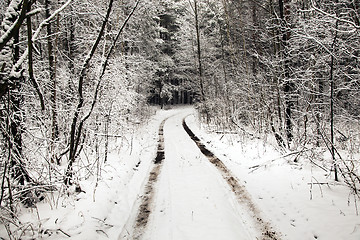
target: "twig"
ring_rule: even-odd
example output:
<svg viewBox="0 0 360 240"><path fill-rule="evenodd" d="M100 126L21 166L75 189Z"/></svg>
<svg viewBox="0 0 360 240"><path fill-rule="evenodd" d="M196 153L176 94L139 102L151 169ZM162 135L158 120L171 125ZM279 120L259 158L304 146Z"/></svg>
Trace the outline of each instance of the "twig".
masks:
<svg viewBox="0 0 360 240"><path fill-rule="evenodd" d="M328 13L316 7L313 1L313 0L311 2L311 4L313 9L318 12L324 15L334 19L341 22L346 23L352 26L356 29L360 29L360 26L359 26L354 22L340 18L335 15Z"/></svg>
<svg viewBox="0 0 360 240"><path fill-rule="evenodd" d="M357 196L354 194L353 193L354 198L354 202L356 213L356 215L359 215L357 203Z"/></svg>
<svg viewBox="0 0 360 240"><path fill-rule="evenodd" d="M292 152L285 155L280 156L280 157L269 160L262 164L258 165L255 165L248 168L251 169L255 169L250 172L252 172L256 170L261 167L266 166L267 163L270 163L275 161L279 159L285 158L289 156L301 153L305 151L309 151L312 149L304 149L306 148L303 149L299 151Z"/></svg>
<svg viewBox="0 0 360 240"><path fill-rule="evenodd" d="M47 191L50 190L56 189L57 188L53 185L36 185L38 186L34 186L18 191L14 194L13 193L13 197L15 197L22 194L23 193L33 190L42 188Z"/></svg>
<svg viewBox="0 0 360 240"><path fill-rule="evenodd" d="M317 183L317 184L319 187L321 194L322 198L323 196L323 192L321 187L322 183L321 185L318 180L313 176L312 177ZM313 184L314 184L314 183L313 182Z"/></svg>
<svg viewBox="0 0 360 240"><path fill-rule="evenodd" d="M0 207L3 199L4 193L5 178L6 178L7 167L8 161L5 161L5 165L4 167L2 180L1 189L0 203Z"/></svg>
<svg viewBox="0 0 360 240"><path fill-rule="evenodd" d="M320 165L315 162L310 158L309 159L312 164L313 164L326 172L329 172L327 171L329 170L324 167Z"/></svg>
<svg viewBox="0 0 360 240"><path fill-rule="evenodd" d="M319 182L315 183L308 183L309 186L310 184L313 185L328 185L329 187L329 183L323 182Z"/></svg>
<svg viewBox="0 0 360 240"><path fill-rule="evenodd" d="M22 231L20 235L19 239L23 239L20 237L24 236L22 235L26 233L24 232L29 228L31 228L33 235L35 234L34 227L33 229L32 223L29 223Z"/></svg>
<svg viewBox="0 0 360 240"><path fill-rule="evenodd" d="M65 232L61 229L60 228L56 230L62 233L68 237L72 237L70 235Z"/></svg>
<svg viewBox="0 0 360 240"><path fill-rule="evenodd" d="M8 186L9 196L9 204L11 212L11 217L15 217L15 213L14 209L12 205L13 205L13 199L11 186L9 177L6 177L7 182Z"/></svg>

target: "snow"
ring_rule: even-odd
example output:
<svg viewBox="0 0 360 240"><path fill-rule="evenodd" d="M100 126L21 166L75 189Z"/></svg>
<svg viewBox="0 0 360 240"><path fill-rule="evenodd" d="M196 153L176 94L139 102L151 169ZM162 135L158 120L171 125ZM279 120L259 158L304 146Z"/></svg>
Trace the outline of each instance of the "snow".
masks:
<svg viewBox="0 0 360 240"><path fill-rule="evenodd" d="M165 118L173 114L176 110L162 110L135 132L135 136L124 136L129 139L133 138L131 147L131 140L126 143L115 142L112 147L113 151L108 156L108 162L104 164L101 170L101 177L95 192L96 180L96 176L86 179L80 181L81 190L85 191L78 194L68 189L69 196L62 194L59 198L59 193L49 194L45 201L38 204L36 208L21 208L20 219L24 226L29 226L25 233L28 238L21 237L24 239L36 239L40 238L45 239L68 239L68 234L73 239L86 239L90 240L101 239L116 239L125 225L137 199L141 193L141 189L142 185L145 180L152 162L155 156L157 145L157 137L159 124ZM0 227L0 237L7 239L8 235L4 227ZM141 163L138 168L136 166L141 159ZM18 236L22 233L20 228L18 232ZM118 149L121 144L123 147ZM64 191L62 188L58 191ZM16 229L14 226L12 230Z"/></svg>
<svg viewBox="0 0 360 240"><path fill-rule="evenodd" d="M256 234L252 228L252 220L240 206L221 175L211 164L185 132L182 126L182 119L192 111L192 109L188 109L167 120L164 128L165 140L165 156L164 165L161 171L159 182L156 189L154 209L151 215L151 218L145 233L141 239L155 239L159 240L176 239L182 240L193 239L255 239Z"/></svg>
<svg viewBox="0 0 360 240"><path fill-rule="evenodd" d="M82 193L75 193L75 189L69 189L63 194L64 189L60 189L32 208L21 208L20 217L24 230L15 231L18 237L23 233L22 239L70 239L114 239L131 239L132 229L141 197L156 155L159 125L163 119L168 118L164 125L165 157L159 177L155 185L155 192L151 215L141 239L183 239L255 239L260 235L249 212L239 203L219 172L199 150L182 128L181 121L187 115L186 122L192 130L225 164L247 189L264 220L269 221L283 239L299 240L314 239L342 239L351 240L360 239L360 219L356 212L354 199L349 193L349 189L343 184L332 181L324 171L302 159L295 163L292 155L285 157L275 148L264 140L247 138L243 136L210 132L200 125L195 111L191 106L167 110L158 110L157 114L135 132L134 136L125 136L133 139L131 148L130 142L119 149L120 142L113 142L108 162L102 165L100 178L93 176L80 181ZM0 225L0 238L9 239L5 227Z"/></svg>
<svg viewBox="0 0 360 240"><path fill-rule="evenodd" d="M360 219L356 212L356 206L347 186L330 179L327 173L303 159L296 164L293 160L294 156L283 158L281 153L269 144L259 139L250 139L229 134L217 134L206 131L198 122L195 116L187 117L187 122L195 133L200 137L207 146L211 150L241 179L252 196L254 202L263 213L282 234L283 239L299 240L310 239L337 239L356 240L360 239ZM328 185L320 185L315 183L328 183Z"/></svg>

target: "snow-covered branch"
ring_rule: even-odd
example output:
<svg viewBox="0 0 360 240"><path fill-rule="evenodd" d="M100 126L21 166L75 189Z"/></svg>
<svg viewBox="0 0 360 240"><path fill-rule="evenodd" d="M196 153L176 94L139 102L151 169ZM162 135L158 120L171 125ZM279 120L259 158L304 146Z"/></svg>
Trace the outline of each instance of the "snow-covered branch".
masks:
<svg viewBox="0 0 360 240"><path fill-rule="evenodd" d="M109 60L118 40L125 27L137 8L141 0L138 0L135 4L131 12L127 17L123 23L123 24L119 30L116 37L115 38L104 62L102 65L101 73L100 74L97 85L96 86L94 95L90 110L89 111L85 116L81 119L80 126L83 126L84 122L90 117L97 101L99 89L100 89L101 81L105 73L106 68L108 64L108 60Z"/></svg>
<svg viewBox="0 0 360 240"><path fill-rule="evenodd" d="M22 23L26 17L26 13L27 9L28 1L24 1L23 4L20 14L16 21L7 29L5 29L6 31L0 38L0 50L3 49L8 42L14 35L20 27ZM15 15L16 13L15 9L22 4L17 0L13 0L10 4L7 10L7 12L11 14L11 15Z"/></svg>
<svg viewBox="0 0 360 240"><path fill-rule="evenodd" d="M69 0L64 4L60 7L60 8L53 12L53 14L42 22L40 24L37 29L34 33L32 37L32 42L35 42L37 39L43 27L44 27L56 16L68 6L72 1L73 0ZM26 59L27 58L28 50L26 50L21 57L12 68L10 76L16 76L20 73L17 72L19 68Z"/></svg>
<svg viewBox="0 0 360 240"><path fill-rule="evenodd" d="M331 14L320 9L321 8L316 7L313 0L311 1L312 7L313 9L318 12L322 14L331 18L340 22L346 23L352 26L356 29L359 30L360 28L360 26L358 25L354 22L341 18L337 16L335 15L337 14Z"/></svg>

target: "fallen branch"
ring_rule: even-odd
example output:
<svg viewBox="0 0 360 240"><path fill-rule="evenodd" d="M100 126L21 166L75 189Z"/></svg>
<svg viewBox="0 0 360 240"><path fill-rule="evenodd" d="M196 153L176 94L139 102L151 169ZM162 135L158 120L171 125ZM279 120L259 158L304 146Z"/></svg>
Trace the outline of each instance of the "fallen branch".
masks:
<svg viewBox="0 0 360 240"><path fill-rule="evenodd" d="M288 154L280 156L280 157L269 160L262 164L260 164L249 167L249 169L255 169L250 172L253 172L259 168L261 167L265 167L267 164L283 158L289 157L290 156L298 154L296 155L298 155L303 152L312 150L310 149L301 149L303 150L288 153Z"/></svg>
<svg viewBox="0 0 360 240"><path fill-rule="evenodd" d="M70 237L72 236L68 234L61 229L60 228L56 230L62 233L68 237Z"/></svg>

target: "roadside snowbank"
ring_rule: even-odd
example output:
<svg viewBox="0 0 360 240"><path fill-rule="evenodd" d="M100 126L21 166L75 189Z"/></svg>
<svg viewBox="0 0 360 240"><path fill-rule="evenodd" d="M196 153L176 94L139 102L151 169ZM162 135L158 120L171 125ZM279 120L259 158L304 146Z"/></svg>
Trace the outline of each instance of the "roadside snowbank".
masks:
<svg viewBox="0 0 360 240"><path fill-rule="evenodd" d="M12 237L17 239L22 235L21 239L70 239L89 240L102 239L117 239L120 233L123 229L133 208L135 202L141 193L141 189L147 176L148 172L157 150L158 130L160 124L163 119L176 113L178 109L171 110L158 110L156 114L146 123L142 125L139 129L134 129L134 135L124 136L128 140L127 142L120 139L112 142L110 148L112 150L109 154L107 163L102 163L101 172L101 176L98 181L95 175L87 178L83 177L79 183L82 191L81 193L75 193L75 189L70 189L66 190L67 195L59 196L58 192L49 195L44 201L37 204L35 208L23 208L19 207L19 218L22 224L22 229L17 229ZM3 225L0 228L0 238L9 239L8 234ZM12 226L12 230L16 230L16 226Z"/></svg>
<svg viewBox="0 0 360 240"><path fill-rule="evenodd" d="M185 119L190 128L215 155L223 161L227 166L244 184L252 196L253 200L263 213L265 218L271 221L276 228L283 234L283 239L299 240L316 239L356 240L360 239L360 217L356 215L356 210L353 197L349 195L349 189L345 185L335 182L328 177L328 173L305 160L297 162L293 161L294 156L283 157L275 148L259 139L248 139L235 135L210 133L200 126L197 116L192 115Z"/></svg>

